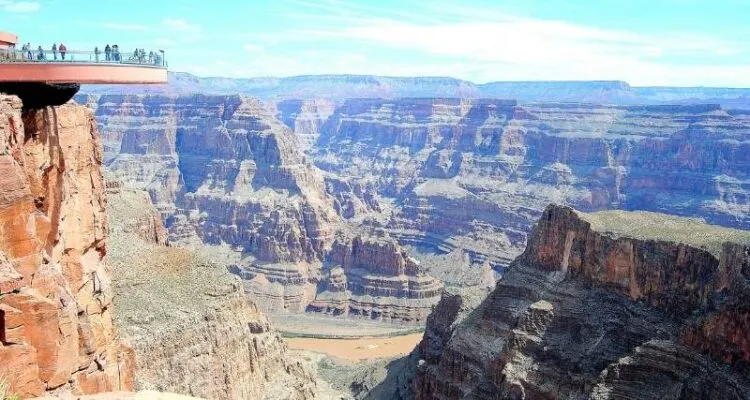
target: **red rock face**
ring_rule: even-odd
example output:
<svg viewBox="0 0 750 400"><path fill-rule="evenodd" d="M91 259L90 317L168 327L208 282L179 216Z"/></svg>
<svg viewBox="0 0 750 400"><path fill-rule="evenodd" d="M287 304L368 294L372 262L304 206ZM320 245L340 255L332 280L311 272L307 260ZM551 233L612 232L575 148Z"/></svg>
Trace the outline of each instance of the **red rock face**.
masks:
<svg viewBox="0 0 750 400"><path fill-rule="evenodd" d="M106 200L101 170L102 156L101 144L91 113L82 107L68 105L21 114L21 102L12 97L0 97L0 252L0 348L0 375L9 380L11 392L26 396L40 395L45 391L68 387L76 393L91 393L132 388L132 354L117 340L112 321L111 295L108 274L104 262L108 226L105 212Z"/></svg>
<svg viewBox="0 0 750 400"><path fill-rule="evenodd" d="M687 344L700 349L729 364L739 364L750 365L750 274L748 269L750 265L750 247L730 243L726 243L723 248L720 264L720 268L722 275L720 289L727 294L727 299L720 305L717 313L701 319L696 325L685 330L683 340Z"/></svg>
<svg viewBox="0 0 750 400"><path fill-rule="evenodd" d="M686 245L668 242L635 240L628 238L613 238L592 230L591 225L582 219L571 208L547 207L530 237L526 251L520 256L519 261L551 271L559 270L577 278L606 285L633 300L644 300L649 304L669 311L684 312L708 305L713 295L713 290L719 277L719 261L707 251Z"/></svg>

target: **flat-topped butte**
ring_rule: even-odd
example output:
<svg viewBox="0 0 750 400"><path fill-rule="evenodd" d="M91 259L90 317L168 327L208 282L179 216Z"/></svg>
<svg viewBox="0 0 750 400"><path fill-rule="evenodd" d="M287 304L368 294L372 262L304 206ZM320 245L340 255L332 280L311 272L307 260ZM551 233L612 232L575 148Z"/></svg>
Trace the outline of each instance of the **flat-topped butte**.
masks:
<svg viewBox="0 0 750 400"><path fill-rule="evenodd" d="M700 248L705 249L718 258L720 257L723 243L728 242L750 245L750 231L729 228L708 224L703 219L682 217L652 212L637 211L610 210L588 213L576 211L580 217L591 224L591 228L596 231L613 237L628 237L645 240L660 240L681 243Z"/></svg>

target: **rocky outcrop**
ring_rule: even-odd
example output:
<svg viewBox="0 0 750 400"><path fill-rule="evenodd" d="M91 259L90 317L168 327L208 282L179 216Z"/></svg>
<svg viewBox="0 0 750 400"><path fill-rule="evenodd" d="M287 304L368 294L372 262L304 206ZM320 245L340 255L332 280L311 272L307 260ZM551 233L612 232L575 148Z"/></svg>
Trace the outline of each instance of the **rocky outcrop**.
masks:
<svg viewBox="0 0 750 400"><path fill-rule="evenodd" d="M573 278L606 286L611 290L626 295L631 301L641 301L649 305L681 316L712 303L719 275L718 260L708 251L683 244L654 240L645 241L626 238L612 238L592 230L590 223L578 217L575 211L569 208L547 208L529 239L527 250L515 261L547 271L558 271Z"/></svg>
<svg viewBox="0 0 750 400"><path fill-rule="evenodd" d="M199 398L171 393L154 391L152 390L142 390L144 391L132 392L107 392L94 395L76 396L77 397L67 396L48 396L32 399L35 400L69 400L73 398L76 400L200 400Z"/></svg>
<svg viewBox="0 0 750 400"><path fill-rule="evenodd" d="M243 296L240 282L221 265L213 263L219 256L164 245L156 238L142 235L141 222L145 216L152 216L155 212L145 192L124 188L111 194L108 212L113 222L110 258L116 277L114 283L115 301L119 311L116 320L116 327L133 345L136 355L136 382L139 389L153 389L213 399L315 399L317 381L307 367L289 353L285 344L256 305Z"/></svg>
<svg viewBox="0 0 750 400"><path fill-rule="evenodd" d="M750 300L750 246L733 243L725 243L722 250L719 268L719 279L715 288L725 299L719 303L717 312L712 314L703 316L684 332L683 341L692 346L700 349L729 364L739 364L750 368Z"/></svg>
<svg viewBox="0 0 750 400"><path fill-rule="evenodd" d="M133 350L119 341L113 326L112 292L108 269L104 261L107 252L108 222L105 211L106 199L102 170L102 147L92 114L84 107L68 105L21 112L21 102L15 97L0 96L0 376L10 383L10 392L26 397L40 395L50 391L82 394L116 390L131 390L133 385Z"/></svg>
<svg viewBox="0 0 750 400"><path fill-rule="evenodd" d="M330 267L323 281L323 289L309 306L308 310L336 315L347 314L361 316L371 319L378 319L422 324L439 299L442 286L440 281L426 274L417 261L411 257L390 238L372 236L366 237L358 236L352 239L341 237L336 240L328 257Z"/></svg>
<svg viewBox="0 0 750 400"><path fill-rule="evenodd" d="M448 296L438 308L441 315L431 315L424 341L420 346L422 357L414 382L414 394L417 399L494 399L589 398L593 399L630 398L664 398L695 399L709 398L750 399L750 370L745 358L747 331L742 306L735 315L733 306L748 302L741 289L726 290L727 274L735 278L747 262L744 246L725 245L721 262L707 250L671 242L657 233L650 239L625 237L594 230L586 218L569 208L549 206L536 225L524 254L516 259L492 293L460 323L454 324L459 302ZM697 237L707 233L695 231Z"/></svg>
<svg viewBox="0 0 750 400"><path fill-rule="evenodd" d="M221 306L207 311L202 318L178 323L162 330L139 335L133 338L137 354L137 374L140 386L214 399L316 399L316 379L301 361L290 356L285 343L256 306L238 293Z"/></svg>
<svg viewBox="0 0 750 400"><path fill-rule="evenodd" d="M127 224L122 228L125 232L134 234L138 236L147 243L152 243L164 246L168 245L168 234L166 229L163 224L161 216L152 205L148 193L142 191L125 188L121 181L115 181L109 180L105 182L106 190L110 197L114 196L117 200L118 208L126 211L115 216L118 220L127 221Z"/></svg>
<svg viewBox="0 0 750 400"><path fill-rule="evenodd" d="M325 183L326 191L333 199L333 206L338 215L343 218L348 219L366 215L372 212L382 212L383 210L378 199L377 191L372 183L367 183L360 180L354 180L346 179L335 176L325 176Z"/></svg>
<svg viewBox="0 0 750 400"><path fill-rule="evenodd" d="M335 103L326 100L318 99L316 100L285 100L269 104L269 109L273 112L275 116L293 131L297 137L302 151L307 151L311 149L319 136L321 127L333 112L335 108Z"/></svg>
<svg viewBox="0 0 750 400"><path fill-rule="evenodd" d="M292 133L281 123L275 119L255 100L238 96L187 96L183 97L102 96L96 104L97 119L112 142L120 142L120 151L107 166L115 179L121 180L128 186L148 190L156 206L167 218L168 226L174 223L194 225L196 233L203 243L241 245L244 251L255 255L260 261L285 263L320 260L332 233L328 226L335 217L324 191L323 179L305 160Z"/></svg>

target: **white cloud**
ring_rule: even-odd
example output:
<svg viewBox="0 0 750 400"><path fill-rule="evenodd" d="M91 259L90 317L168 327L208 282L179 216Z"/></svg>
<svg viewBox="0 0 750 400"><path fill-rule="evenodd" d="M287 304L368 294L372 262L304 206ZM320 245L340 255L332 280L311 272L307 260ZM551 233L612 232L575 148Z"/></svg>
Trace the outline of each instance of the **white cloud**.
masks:
<svg viewBox="0 0 750 400"><path fill-rule="evenodd" d="M407 20L375 19L332 28L299 30L295 34L324 41L344 41L353 48L412 53L417 64L443 61L446 69L439 75L451 75L476 80L571 80L618 79L641 85L663 84L680 85L711 84L750 86L750 67L741 63L732 63L732 57L743 53L743 44L690 33L671 33L659 35L649 35L620 30L595 28L561 21L522 18L506 15L479 15L452 17L449 22L429 23L415 23ZM471 76L461 75L467 68L451 69L462 64L470 65L473 72ZM371 64L364 67L368 70L387 70Z"/></svg>
<svg viewBox="0 0 750 400"><path fill-rule="evenodd" d="M187 62L191 55L185 52L186 69L202 75L242 77L261 76L286 76L310 74L365 74L399 76L452 76L480 83L507 80L624 80L634 85L713 86L750 86L750 46L734 37L717 37L696 31L647 33L626 29L601 28L562 21L520 17L490 9L474 9L456 4L418 3L419 13L396 9L377 9L354 2L331 0L286 0L292 7L271 10L276 15L282 15L293 23L288 26L281 25L272 29L233 34L231 39L236 40L241 51L231 57L218 54L213 62ZM174 35L183 32L190 22L175 19L163 21ZM200 26L193 35L176 35L178 43L201 38Z"/></svg>
<svg viewBox="0 0 750 400"><path fill-rule="evenodd" d="M0 8L7 12L14 13L29 13L39 11L41 8L41 3L34 1L22 1L4 0L0 0Z"/></svg>
<svg viewBox="0 0 750 400"><path fill-rule="evenodd" d="M175 31L190 32L196 33L202 30L200 26L191 23L183 19L175 18L165 18L162 22L166 27Z"/></svg>

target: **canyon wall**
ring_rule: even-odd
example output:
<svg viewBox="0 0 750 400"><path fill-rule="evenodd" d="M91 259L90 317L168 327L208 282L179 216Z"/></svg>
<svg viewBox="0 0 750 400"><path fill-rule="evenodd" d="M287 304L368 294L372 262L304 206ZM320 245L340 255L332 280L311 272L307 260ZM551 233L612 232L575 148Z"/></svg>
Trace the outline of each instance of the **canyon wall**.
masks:
<svg viewBox="0 0 750 400"><path fill-rule="evenodd" d="M442 285L437 279L426 274L422 266L392 239L384 235L372 236L341 237L336 240L328 257L330 265L324 278L324 288L308 307L309 310L337 315L350 314L362 316L372 319L407 322L422 325L440 297Z"/></svg>
<svg viewBox="0 0 750 400"><path fill-rule="evenodd" d="M527 233L546 205L553 201L589 211L607 209L646 210L701 217L713 223L750 229L750 141L748 137L750 114L710 105L658 106L604 106L563 103L520 104L511 100L420 98L396 99L351 99L336 105L324 100L281 100L264 105L242 96L119 96L78 96L94 110L104 137L108 170L129 187L147 189L168 226L170 238L177 243L229 245L242 254L246 290L266 311L302 311L312 302L327 272L321 269L338 230L384 230L421 262L426 273L452 285L483 285L493 269L500 272L525 249ZM298 138L310 143L318 137L304 155Z"/></svg>
<svg viewBox="0 0 750 400"><path fill-rule="evenodd" d="M583 210L619 209L646 210L701 217L713 223L750 230L750 120L746 113L726 110L714 105L658 106L605 106L582 104L517 104L513 101L486 99L428 99L357 99L342 103L325 123L313 155L316 165L328 173L370 186L378 195L394 199L396 207L387 220L374 222L386 228L403 243L413 243L441 250L458 248L468 252L474 265L486 262L502 267L523 251L527 231L549 202L568 204Z"/></svg>
<svg viewBox="0 0 750 400"><path fill-rule="evenodd" d="M108 250L108 224L104 183L102 176L102 145L92 113L83 106L69 105L22 112L22 104L16 97L0 96L0 378L10 383L9 392L25 397L42 395L46 392L69 392L83 394L132 389L134 376L133 350L117 338L113 323L112 289L109 269L105 261Z"/></svg>
<svg viewBox="0 0 750 400"><path fill-rule="evenodd" d="M496 399L589 398L593 399L640 398L701 399L705 398L750 399L750 365L748 357L747 292L749 280L747 274L749 233L732 231L744 243L724 245L719 257L707 250L669 241L670 237L655 231L650 239L627 237L593 229L587 217L565 207L551 206L545 210L534 229L525 252L515 260L493 292L470 313L460 312L461 298L445 297L428 321L427 332L417 352L421 358L413 385L416 399ZM694 235L711 239L718 231L709 228L694 231ZM662 224L682 224L674 219L662 219Z"/></svg>
<svg viewBox="0 0 750 400"><path fill-rule="evenodd" d="M336 176L326 176L308 160L297 138L316 134L322 123L332 111L333 104L322 101L286 101L264 105L254 99L238 96L78 96L94 111L107 144L107 172L125 187L146 190L166 224L170 243L197 248L206 245L220 247L230 254L227 259L234 273L243 278L242 287L264 312L304 312L319 295L326 297L321 282L330 278L330 269L324 269L337 231L349 231L342 224L342 218L362 217L382 210L372 185ZM403 282L426 279L427 292L419 294L399 292L389 299L396 302L388 307L407 322L422 321L439 296L430 287L440 284L427 276L413 275ZM364 308L378 302L360 299ZM281 122L274 113L294 127L295 132ZM400 277L388 276L382 283Z"/></svg>
<svg viewBox="0 0 750 400"><path fill-rule="evenodd" d="M166 223L171 241L181 245L229 245L247 258L242 262L257 275L270 282L280 279L289 286L289 293L278 296L269 285L248 285L261 290L249 292L262 304L279 302L282 309L303 310L316 289L314 281L325 253L331 242L336 214L325 191L323 177L305 159L293 134L256 100L237 96L116 96L88 97L84 100L94 109L105 138L111 145L107 168L114 178L123 182L126 187L147 190ZM294 275L295 285L287 278Z"/></svg>
<svg viewBox="0 0 750 400"><path fill-rule="evenodd" d="M121 187L113 180L107 183L109 195L108 213L112 224L109 256L115 278L113 284L117 309L116 326L121 335L131 343L135 351L135 380L137 388L172 392L213 399L316 399L317 381L307 366L288 352L285 343L256 305L244 296L239 280L223 267L213 262L215 255L166 245L155 232L162 231L161 222L147 192ZM152 221L159 221L155 230Z"/></svg>
<svg viewBox="0 0 750 400"><path fill-rule="evenodd" d="M291 99L274 102L270 102L268 106L269 110L281 121L293 131L299 140L301 150L307 151L313 147L319 136L321 127L332 113L335 109L335 104L330 101L320 99L316 100L303 100Z"/></svg>

